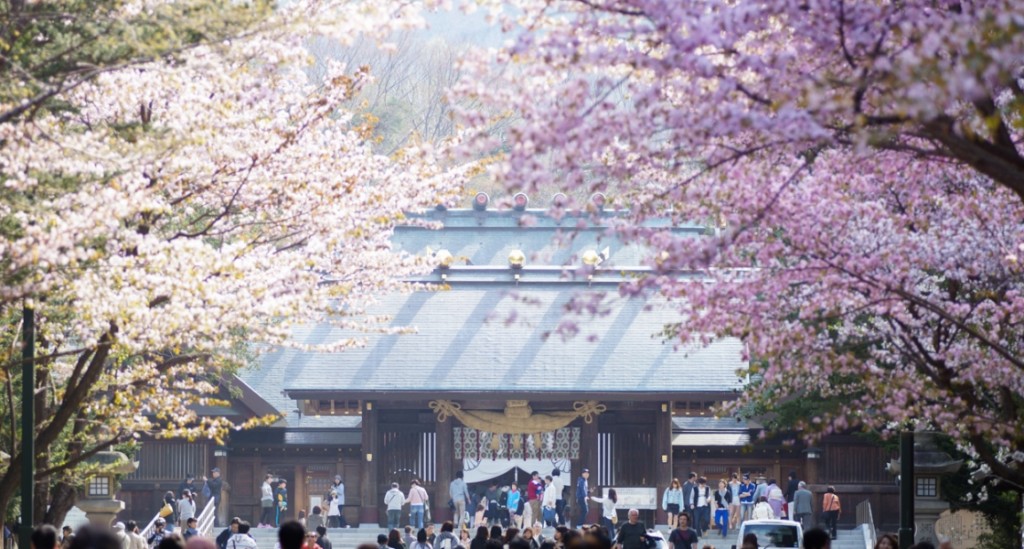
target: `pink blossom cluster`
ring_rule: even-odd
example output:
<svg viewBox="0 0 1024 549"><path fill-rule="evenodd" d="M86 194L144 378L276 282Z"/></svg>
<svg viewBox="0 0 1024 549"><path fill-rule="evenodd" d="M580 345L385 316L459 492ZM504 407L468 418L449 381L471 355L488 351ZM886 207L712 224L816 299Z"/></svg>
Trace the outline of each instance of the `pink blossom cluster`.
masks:
<svg viewBox="0 0 1024 549"><path fill-rule="evenodd" d="M843 0L677 2L669 0L518 0L501 18L511 35L508 47L465 56L466 76L452 92L462 106L455 111L472 136L462 154L501 153L490 172L512 190L558 189L580 198L600 190L627 213L613 229L623 238L651 245L653 274L621 286L622 295L658 293L672 300L681 321L672 331L681 343L726 336L743 338L749 354L752 383L735 407L767 409L792 399L813 398L834 403L795 427L810 436L863 426L885 432L919 422L951 434L1000 474L1024 484L1023 474L1002 466L997 456L1024 449L1024 362L1020 332L1024 303L1019 250L1024 238L1024 162L1020 144L1024 89L1024 4L1009 0L965 2L858 2ZM707 238L681 237L643 222L653 217L708 224ZM488 130L499 116L513 119L503 135ZM680 272L700 272L699 280L679 276Z"/></svg>

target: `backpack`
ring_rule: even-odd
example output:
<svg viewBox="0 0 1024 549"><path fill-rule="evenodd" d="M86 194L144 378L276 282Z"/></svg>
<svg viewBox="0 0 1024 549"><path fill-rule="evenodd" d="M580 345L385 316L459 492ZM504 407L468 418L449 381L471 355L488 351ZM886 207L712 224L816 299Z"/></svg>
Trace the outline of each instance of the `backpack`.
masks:
<svg viewBox="0 0 1024 549"><path fill-rule="evenodd" d="M769 490L767 497L770 500L783 500L784 496L782 490L776 486Z"/></svg>

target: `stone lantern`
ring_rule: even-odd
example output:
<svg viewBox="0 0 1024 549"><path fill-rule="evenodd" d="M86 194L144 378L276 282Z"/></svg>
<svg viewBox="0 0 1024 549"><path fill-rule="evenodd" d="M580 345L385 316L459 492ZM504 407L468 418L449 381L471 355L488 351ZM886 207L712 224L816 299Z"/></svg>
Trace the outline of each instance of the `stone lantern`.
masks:
<svg viewBox="0 0 1024 549"><path fill-rule="evenodd" d="M98 453L86 462L98 468L98 472L87 479L82 496L76 505L84 512L91 523L109 528L118 513L124 509L124 502L116 499L116 475L134 473L139 465L129 459L124 453L113 451L106 451Z"/></svg>
<svg viewBox="0 0 1024 549"><path fill-rule="evenodd" d="M914 506L914 542L927 541L937 545L935 526L942 512L950 509L950 504L942 499L941 488L941 477L959 470L963 463L963 460L957 460L938 446L937 438L941 433L930 431L914 433L914 452L913 459L914 479L900 479L901 482L913 482ZM900 459L890 461L888 468L891 473L898 474L900 470Z"/></svg>

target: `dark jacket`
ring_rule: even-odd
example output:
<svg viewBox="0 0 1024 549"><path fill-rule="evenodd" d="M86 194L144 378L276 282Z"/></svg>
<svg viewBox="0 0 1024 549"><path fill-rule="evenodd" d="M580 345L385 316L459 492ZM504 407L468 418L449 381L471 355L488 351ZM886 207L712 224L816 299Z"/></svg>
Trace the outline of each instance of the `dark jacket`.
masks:
<svg viewBox="0 0 1024 549"><path fill-rule="evenodd" d="M230 539L233 534L230 527L223 529L223 531L217 536L216 541L217 547L220 549L226 549L228 540Z"/></svg>
<svg viewBox="0 0 1024 549"><path fill-rule="evenodd" d="M696 484L688 480L682 484L683 498L683 502L684 508L689 508L692 504L692 497Z"/></svg>
<svg viewBox="0 0 1024 549"><path fill-rule="evenodd" d="M576 494L576 501L586 503L588 497L587 480L580 476L577 483Z"/></svg>
<svg viewBox="0 0 1024 549"><path fill-rule="evenodd" d="M638 521L635 525L628 522L620 524L616 538L616 542L622 546L622 549L646 549L647 546L646 541L647 537L645 524Z"/></svg>
<svg viewBox="0 0 1024 549"><path fill-rule="evenodd" d="M784 495L787 502L791 502L795 500L794 499L795 494L799 488L799 481L796 479L789 479Z"/></svg>

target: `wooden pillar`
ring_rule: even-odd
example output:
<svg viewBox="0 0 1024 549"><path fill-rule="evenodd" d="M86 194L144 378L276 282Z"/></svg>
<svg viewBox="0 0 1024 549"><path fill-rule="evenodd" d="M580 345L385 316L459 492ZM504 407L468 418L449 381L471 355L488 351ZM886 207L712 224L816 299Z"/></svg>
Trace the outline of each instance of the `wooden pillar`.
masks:
<svg viewBox="0 0 1024 549"><path fill-rule="evenodd" d="M657 488L657 494L655 520L655 524L667 524L667 515L661 508L661 500L671 481L673 472L672 453L672 426L671 403L659 403L654 413L654 465L652 469L655 473L654 484Z"/></svg>
<svg viewBox="0 0 1024 549"><path fill-rule="evenodd" d="M215 510L215 514L217 518L217 524L222 525L226 524L225 517L227 515L230 503L230 495L231 487L227 480L228 463L226 450L215 451L215 467L220 470L220 478L222 482L222 487L220 499Z"/></svg>
<svg viewBox="0 0 1024 549"><path fill-rule="evenodd" d="M294 486L290 490L291 501L289 503L289 511L297 520L300 510L305 510L308 516L311 510L307 508L308 502L306 472L305 467L301 465L295 465L294 470Z"/></svg>
<svg viewBox="0 0 1024 549"><path fill-rule="evenodd" d="M581 443L580 447L581 463L580 471L573 471L573 477L578 478L584 468L590 470L589 486L593 489L597 485L599 476L598 463L598 449L599 417L595 417L591 423L582 422L581 431ZM598 523L600 516L600 505L590 502L586 523ZM575 494L575 488L572 493Z"/></svg>
<svg viewBox="0 0 1024 549"><path fill-rule="evenodd" d="M363 470L360 481L360 487L361 497L359 519L360 525L380 526L380 519L378 506L379 488L378 464L380 460L379 449L378 411L375 401L364 401L362 415L361 462Z"/></svg>
<svg viewBox="0 0 1024 549"><path fill-rule="evenodd" d="M453 426L454 418L449 418L444 422L435 419L436 447L436 486L435 495L432 501L432 516L433 522L439 523L452 519L452 513L448 504L449 498L449 485L454 477L454 441Z"/></svg>

